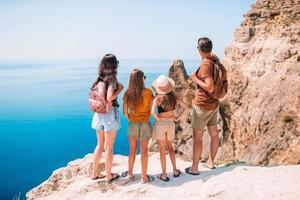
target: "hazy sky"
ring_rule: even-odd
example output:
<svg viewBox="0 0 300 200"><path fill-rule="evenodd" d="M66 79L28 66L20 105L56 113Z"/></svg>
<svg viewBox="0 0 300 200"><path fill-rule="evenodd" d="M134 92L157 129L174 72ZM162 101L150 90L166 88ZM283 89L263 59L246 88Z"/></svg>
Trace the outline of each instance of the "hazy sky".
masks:
<svg viewBox="0 0 300 200"><path fill-rule="evenodd" d="M103 54L111 52L116 54L119 58L160 59L170 58L197 59L196 43L199 36L208 36L213 40L214 50L222 56L225 48L232 40L234 30L239 26L244 14L255 0L216 0L212 1L204 0L175 0L153 1L138 0L134 1L127 0L103 1L82 1L46 0L6 1L0 0L0 60L29 59L72 59L77 58L81 59L100 58Z"/></svg>

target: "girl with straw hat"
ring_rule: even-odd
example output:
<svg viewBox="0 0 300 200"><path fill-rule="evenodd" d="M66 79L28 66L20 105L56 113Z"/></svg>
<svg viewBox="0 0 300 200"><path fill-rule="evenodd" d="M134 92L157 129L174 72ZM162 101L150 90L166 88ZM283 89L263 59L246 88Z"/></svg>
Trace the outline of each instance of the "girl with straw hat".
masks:
<svg viewBox="0 0 300 200"><path fill-rule="evenodd" d="M186 109L187 107L185 103L178 97L177 97L173 91L175 84L174 80L164 75L160 75L152 84L152 88L156 93L156 97L154 98L151 112L155 119L153 130L154 134L154 138L158 140L159 147L160 151L160 156L162 171L162 173L158 175L158 178L166 182L170 180L167 175L166 170L166 150L170 151L169 152L170 158L173 168L173 177L179 177L182 172L178 169L176 167L175 153L173 147L173 142L175 138L175 122L178 118L175 117L173 113L177 104L181 106ZM179 114L181 115L184 110Z"/></svg>

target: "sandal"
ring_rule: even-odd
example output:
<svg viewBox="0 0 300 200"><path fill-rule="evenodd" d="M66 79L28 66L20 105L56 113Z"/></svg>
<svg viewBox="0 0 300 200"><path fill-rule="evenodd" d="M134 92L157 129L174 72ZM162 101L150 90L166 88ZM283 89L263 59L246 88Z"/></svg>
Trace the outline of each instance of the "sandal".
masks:
<svg viewBox="0 0 300 200"><path fill-rule="evenodd" d="M91 177L92 180L102 179L106 177L107 176L103 174L99 174L99 175L95 177Z"/></svg>
<svg viewBox="0 0 300 200"><path fill-rule="evenodd" d="M177 173L175 173L177 174L173 173L173 177L175 177L175 178L180 176L182 174L181 170L177 169L176 170Z"/></svg>
<svg viewBox="0 0 300 200"><path fill-rule="evenodd" d="M128 172L129 171L125 171L123 172L122 172L121 176L123 177L127 177L127 175L129 179L129 180L133 181L134 180L134 176L132 175L128 175Z"/></svg>
<svg viewBox="0 0 300 200"><path fill-rule="evenodd" d="M110 173L112 174L112 178L111 179L106 181L106 182L110 184L111 183L115 180L119 178L121 176L119 174L115 173Z"/></svg>
<svg viewBox="0 0 300 200"><path fill-rule="evenodd" d="M128 171L123 171L125 172L122 172L121 176L124 177L126 177L128 175Z"/></svg>
<svg viewBox="0 0 300 200"><path fill-rule="evenodd" d="M205 168L214 169L217 167L214 165L211 167L207 164L210 163L214 164L212 163L214 162L210 162L209 163L210 159L208 159L205 165L207 167Z"/></svg>
<svg viewBox="0 0 300 200"><path fill-rule="evenodd" d="M159 179L165 182L168 182L170 180L169 177L164 178L166 179L162 178L163 174L162 172L161 174L157 176Z"/></svg>
<svg viewBox="0 0 300 200"><path fill-rule="evenodd" d="M216 166L210 167L207 165L206 166L207 168L212 169L216 169Z"/></svg>
<svg viewBox="0 0 300 200"><path fill-rule="evenodd" d="M142 184L150 183L150 182L154 181L154 177L150 175L146 175L147 177L147 179L144 183L142 180Z"/></svg>
<svg viewBox="0 0 300 200"><path fill-rule="evenodd" d="M201 173L197 172L199 173L192 172L190 171L191 167L187 167L186 169L185 167L185 172L188 174L195 176L199 175Z"/></svg>

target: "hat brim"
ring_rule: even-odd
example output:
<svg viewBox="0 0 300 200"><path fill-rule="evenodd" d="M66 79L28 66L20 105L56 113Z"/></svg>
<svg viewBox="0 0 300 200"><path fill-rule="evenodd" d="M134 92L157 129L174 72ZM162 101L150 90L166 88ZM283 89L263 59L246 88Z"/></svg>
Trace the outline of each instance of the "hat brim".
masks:
<svg viewBox="0 0 300 200"><path fill-rule="evenodd" d="M175 86L175 81L172 79L168 77L165 77L168 79L169 83L170 83L168 88L165 90L160 90L158 86L157 85L157 81L155 80L153 81L152 86L156 93L159 94L167 94L171 92L171 90L172 92Z"/></svg>

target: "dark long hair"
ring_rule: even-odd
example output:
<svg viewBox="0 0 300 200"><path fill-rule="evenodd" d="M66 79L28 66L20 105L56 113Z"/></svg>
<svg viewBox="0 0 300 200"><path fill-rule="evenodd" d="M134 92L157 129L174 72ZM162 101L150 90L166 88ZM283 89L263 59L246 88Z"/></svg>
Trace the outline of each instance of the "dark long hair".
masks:
<svg viewBox="0 0 300 200"><path fill-rule="evenodd" d="M131 72L130 77L128 87L124 95L126 96L128 104L129 107L132 108L141 104L143 100L142 92L145 87L143 79L144 79L144 72L138 69L135 69Z"/></svg>
<svg viewBox="0 0 300 200"><path fill-rule="evenodd" d="M108 85L116 80L118 63L120 63L119 62L114 54L105 54L103 58L102 57L101 62L98 69L98 76L94 83L92 85L91 89L95 87L100 81L104 81L106 83L107 87Z"/></svg>
<svg viewBox="0 0 300 200"><path fill-rule="evenodd" d="M160 94L158 95L158 99L160 103L159 106L160 106L166 111L170 111L174 110L177 102L177 98L176 94L172 91L167 94Z"/></svg>

